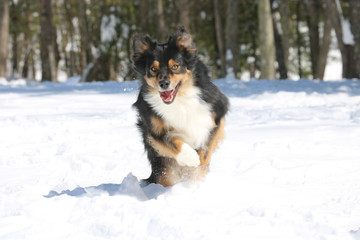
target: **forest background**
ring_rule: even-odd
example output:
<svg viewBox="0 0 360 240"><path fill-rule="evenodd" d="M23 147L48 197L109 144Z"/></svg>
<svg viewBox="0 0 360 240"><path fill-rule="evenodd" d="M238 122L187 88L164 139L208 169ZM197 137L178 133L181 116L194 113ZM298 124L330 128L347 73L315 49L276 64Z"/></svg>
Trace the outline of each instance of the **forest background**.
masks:
<svg viewBox="0 0 360 240"><path fill-rule="evenodd" d="M121 81L134 79L130 58L131 54L130 45L131 36L136 32L146 33L162 42L166 42L169 34L176 30L176 26L183 25L192 34L202 60L208 65L213 78L234 77L240 79L297 79L302 78L323 80L325 69L329 60L329 50L334 38L341 55L342 77L347 79L360 78L360 0L352 0L198 0L194 1L188 0L106 0L102 1L94 0L39 0L35 1L19 0L0 0L0 77L11 79L22 78L55 82L74 76L81 76L81 81L105 81L110 80Z"/></svg>

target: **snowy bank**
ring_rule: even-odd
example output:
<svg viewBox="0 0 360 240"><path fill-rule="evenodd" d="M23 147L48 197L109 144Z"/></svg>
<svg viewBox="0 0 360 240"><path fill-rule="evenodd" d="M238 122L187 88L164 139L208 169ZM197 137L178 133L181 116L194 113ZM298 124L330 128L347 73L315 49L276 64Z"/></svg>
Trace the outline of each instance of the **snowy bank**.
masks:
<svg viewBox="0 0 360 240"><path fill-rule="evenodd" d="M138 181L149 176L150 170L135 123L136 115L131 105L137 98L138 82L79 83L55 84L16 84L0 81L0 239L213 239L303 239L307 240L328 239L359 239L360 215L360 81L321 82L304 80L296 81L253 81L219 80L215 83L230 97L231 111L227 118L226 139L218 151L214 154L209 175L202 182L195 184L181 183L169 188L153 184L145 186Z"/></svg>

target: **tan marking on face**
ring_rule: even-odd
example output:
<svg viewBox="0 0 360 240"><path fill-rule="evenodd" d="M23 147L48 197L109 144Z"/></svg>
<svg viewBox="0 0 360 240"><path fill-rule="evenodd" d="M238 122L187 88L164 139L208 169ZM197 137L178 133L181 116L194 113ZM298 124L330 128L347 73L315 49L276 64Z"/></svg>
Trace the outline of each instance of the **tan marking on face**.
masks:
<svg viewBox="0 0 360 240"><path fill-rule="evenodd" d="M147 85L149 85L152 89L150 90L156 91L158 87L158 81L159 81L156 76L158 71L160 70L160 64L156 59L150 66L150 70L151 76L149 77L148 78L147 73L144 77L144 78L146 81ZM151 70L153 69L156 69L156 71Z"/></svg>
<svg viewBox="0 0 360 240"><path fill-rule="evenodd" d="M166 131L166 125L163 120L157 117L151 117L152 131L157 135L161 135L165 133Z"/></svg>
<svg viewBox="0 0 360 240"><path fill-rule="evenodd" d="M146 75L145 74L144 78L147 84L148 85L152 88L151 90L155 91L157 89L158 81L156 77L149 77Z"/></svg>
<svg viewBox="0 0 360 240"><path fill-rule="evenodd" d="M172 59L171 58L168 62L168 66L170 70L174 73L178 73L181 69L180 64L174 60Z"/></svg>
<svg viewBox="0 0 360 240"><path fill-rule="evenodd" d="M156 74L160 69L160 63L156 60L155 60L150 67L150 70L151 72ZM155 72L152 70L153 68L156 69L156 72Z"/></svg>
<svg viewBox="0 0 360 240"><path fill-rule="evenodd" d="M190 70L186 69L186 73L182 74L181 73L177 74L169 74L169 79L173 87L177 86L181 81L182 83L178 91L178 96L181 95L185 95L189 92L188 90L193 87L193 82L192 73Z"/></svg>
<svg viewBox="0 0 360 240"><path fill-rule="evenodd" d="M200 159L200 166L202 166L206 165L210 163L212 153L217 149L219 144L221 143L224 138L225 134L224 129L225 124L225 120L223 117L220 121L215 133L212 134L208 143L207 144L207 148L205 149L200 149L198 152ZM213 115L213 120L215 124L215 115Z"/></svg>

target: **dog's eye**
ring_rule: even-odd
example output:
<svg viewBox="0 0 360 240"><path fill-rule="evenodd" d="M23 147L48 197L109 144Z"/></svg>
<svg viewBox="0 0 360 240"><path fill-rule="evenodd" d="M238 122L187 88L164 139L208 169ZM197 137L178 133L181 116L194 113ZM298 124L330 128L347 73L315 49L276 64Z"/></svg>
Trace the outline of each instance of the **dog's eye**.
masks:
<svg viewBox="0 0 360 240"><path fill-rule="evenodd" d="M175 64L171 66L171 70L175 71L179 69L179 65L177 64Z"/></svg>
<svg viewBox="0 0 360 240"><path fill-rule="evenodd" d="M151 67L150 70L152 73L157 73L158 69L154 67Z"/></svg>

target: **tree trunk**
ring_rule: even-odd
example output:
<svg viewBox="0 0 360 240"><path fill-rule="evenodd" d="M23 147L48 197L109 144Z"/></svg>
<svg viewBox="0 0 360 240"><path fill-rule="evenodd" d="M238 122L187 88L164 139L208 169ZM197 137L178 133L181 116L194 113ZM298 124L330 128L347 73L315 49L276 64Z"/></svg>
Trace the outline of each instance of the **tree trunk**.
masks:
<svg viewBox="0 0 360 240"><path fill-rule="evenodd" d="M115 80L113 75L114 72L110 72L112 71L111 66L111 58L102 54L98 58L94 60L94 63L88 65L87 71L83 77L83 81L90 82L98 81L102 81Z"/></svg>
<svg viewBox="0 0 360 240"><path fill-rule="evenodd" d="M316 75L314 75L314 79L318 79L323 80L325 71L328 53L330 48L331 40L331 29L332 31L331 21L327 13L325 13L325 17L324 24L322 42L320 46L319 54L317 58L317 66Z"/></svg>
<svg viewBox="0 0 360 240"><path fill-rule="evenodd" d="M226 39L226 50L227 70L227 74L234 74L234 77L236 77L238 70L238 59L239 45L237 39L238 41L238 15L239 1L237 0L228 0L227 4L226 19L226 31L225 35Z"/></svg>
<svg viewBox="0 0 360 240"><path fill-rule="evenodd" d="M280 34L281 40L282 42L283 52L285 63L286 68L288 69L289 63L289 57L290 41L292 38L291 27L292 29L292 23L290 11L290 5L289 0L277 0L277 1L279 5L280 21L280 25L282 30L282 34Z"/></svg>
<svg viewBox="0 0 360 240"><path fill-rule="evenodd" d="M67 76L71 76L70 63L68 51L67 52L66 47L68 44L68 32L66 29L66 24L59 24L58 29L58 30L60 33L62 41L61 42L60 48L63 53L66 71ZM61 20L60 21L64 23L67 21L66 14L63 13L63 8L59 6L56 7L56 8L58 12L57 14Z"/></svg>
<svg viewBox="0 0 360 240"><path fill-rule="evenodd" d="M161 42L165 41L165 24L164 15L163 4L163 0L156 0L157 24L157 39Z"/></svg>
<svg viewBox="0 0 360 240"><path fill-rule="evenodd" d="M344 16L342 15L342 11L340 3L338 0L326 0L327 7L331 21L333 27L335 31L339 48L342 56L342 66L343 72L342 74L343 78L349 79L358 77L356 73L354 61L355 54L354 53L355 49L353 45L344 42L343 35L343 26Z"/></svg>
<svg viewBox="0 0 360 240"><path fill-rule="evenodd" d="M33 46L31 37L31 33L28 31L25 31L24 34L24 47L25 51L23 59L23 64L21 72L21 76L24 78L29 78L29 65L30 59L32 56ZM26 27L29 31L31 29L31 27L32 13L27 9L29 9L29 5L26 5L26 9L25 13L26 17Z"/></svg>
<svg viewBox="0 0 360 240"><path fill-rule="evenodd" d="M285 54L283 40L284 38L281 36L283 32L282 31L280 22L281 20L276 17L277 16L275 9L272 8L272 14L274 34L275 45L276 53L276 59L278 63L278 71L280 75L280 79L287 79L288 77L287 72L287 68ZM271 6L273 6L273 1L271 1Z"/></svg>
<svg viewBox="0 0 360 240"><path fill-rule="evenodd" d="M250 79L255 79L255 58L253 57L248 57L247 61L248 65L248 67L250 75Z"/></svg>
<svg viewBox="0 0 360 240"><path fill-rule="evenodd" d="M18 42L18 36L20 32L20 29L18 5L13 1L10 1L10 25L13 26L10 30L10 37L12 41L11 43L12 47L11 49L12 53L12 68L11 75L16 78L18 76L18 72L19 64L18 65L19 59L19 54L18 47L19 49Z"/></svg>
<svg viewBox="0 0 360 240"><path fill-rule="evenodd" d="M270 0L258 0L258 8L259 30L259 35L260 55L261 61L260 65L261 73L260 79L275 79L275 54L274 33L272 19L271 15Z"/></svg>
<svg viewBox="0 0 360 240"><path fill-rule="evenodd" d="M84 1L77 1L78 3L78 10L79 8L78 16L80 24L79 23L80 37L80 58L81 74L83 75L88 64L92 61L91 48L90 49L91 43L91 37L89 33L88 24L86 13L86 2Z"/></svg>
<svg viewBox="0 0 360 240"><path fill-rule="evenodd" d="M223 26L222 24L220 11L219 0L213 0L214 15L215 19L215 24L216 40L217 44L218 54L220 58L220 64L221 76L219 77L225 77L226 73L226 60L225 56L224 43Z"/></svg>
<svg viewBox="0 0 360 240"><path fill-rule="evenodd" d="M137 19L138 23L139 31L142 32L147 32L148 30L148 10L149 12L148 5L148 0L139 0L139 14Z"/></svg>
<svg viewBox="0 0 360 240"><path fill-rule="evenodd" d="M9 25L9 0L1 0L0 3L0 77L6 77L6 66L8 51L8 45Z"/></svg>
<svg viewBox="0 0 360 240"><path fill-rule="evenodd" d="M301 48L302 44L300 30L300 12L301 4L300 0L298 0L296 6L296 27L297 43L297 47L298 65L298 72L300 80L303 76L302 71L302 53Z"/></svg>
<svg viewBox="0 0 360 240"><path fill-rule="evenodd" d="M21 76L24 78L28 78L29 76L29 58L31 57L31 53L32 49L30 47L30 50L27 42L26 44L28 49L27 49L24 57L24 61L22 69Z"/></svg>
<svg viewBox="0 0 360 240"><path fill-rule="evenodd" d="M19 59L18 52L18 35L16 30L14 30L11 35L12 35L12 76L15 77L18 75L18 57ZM16 23L16 21L18 20L14 19L14 23Z"/></svg>
<svg viewBox="0 0 360 240"><path fill-rule="evenodd" d="M286 79L288 78L287 73L287 69L285 61L283 45L281 35L280 35L275 23L273 24L274 32L274 36L276 52L276 59L278 63L278 71L280 75L280 79Z"/></svg>
<svg viewBox="0 0 360 240"><path fill-rule="evenodd" d="M317 71L318 58L319 54L320 47L319 32L319 25L318 27L319 19L319 7L317 3L309 0L305 2L306 10L306 16L307 24L309 28L310 45L310 49L312 72L313 78L318 75L316 71Z"/></svg>
<svg viewBox="0 0 360 240"><path fill-rule="evenodd" d="M66 36L70 41L70 45L71 47L69 53L69 61L70 73L69 77L70 76L78 75L82 70L82 66L79 66L80 70L78 71L77 63L76 59L77 59L75 51L75 39L74 41L75 29L72 21L73 19L73 15L71 11L72 7L73 7L71 1L69 0L65 0L64 3L65 13L65 17L67 17L63 20L66 22L65 27ZM80 57L80 65L81 63L81 55ZM80 49L81 51L81 47L80 45Z"/></svg>
<svg viewBox="0 0 360 240"><path fill-rule="evenodd" d="M180 15L179 16L180 20L179 18L180 25L184 26L187 31L190 32L191 32L190 25L190 4L193 2L190 0L179 0L179 7L178 7Z"/></svg>
<svg viewBox="0 0 360 240"><path fill-rule="evenodd" d="M30 51L32 52L29 54L31 54L29 58L30 62L31 71L31 75L30 75L32 79L36 79L36 69L35 64L36 64L35 62L34 51Z"/></svg>
<svg viewBox="0 0 360 240"><path fill-rule="evenodd" d="M24 78L28 78L29 68L29 59L31 56L32 48L31 44L31 40L28 38L27 37L24 41L25 51L23 60L23 64L21 72L21 76Z"/></svg>
<svg viewBox="0 0 360 240"><path fill-rule="evenodd" d="M355 56L355 77L360 78L360 1L358 0L350 0L350 16L351 30L354 37L355 45L354 58Z"/></svg>
<svg viewBox="0 0 360 240"><path fill-rule="evenodd" d="M50 81L57 82L56 69L56 60L55 31L53 26L52 17L52 13L51 0L40 0L40 29L41 27L40 36L40 45L41 49L40 49L42 72L42 81Z"/></svg>

